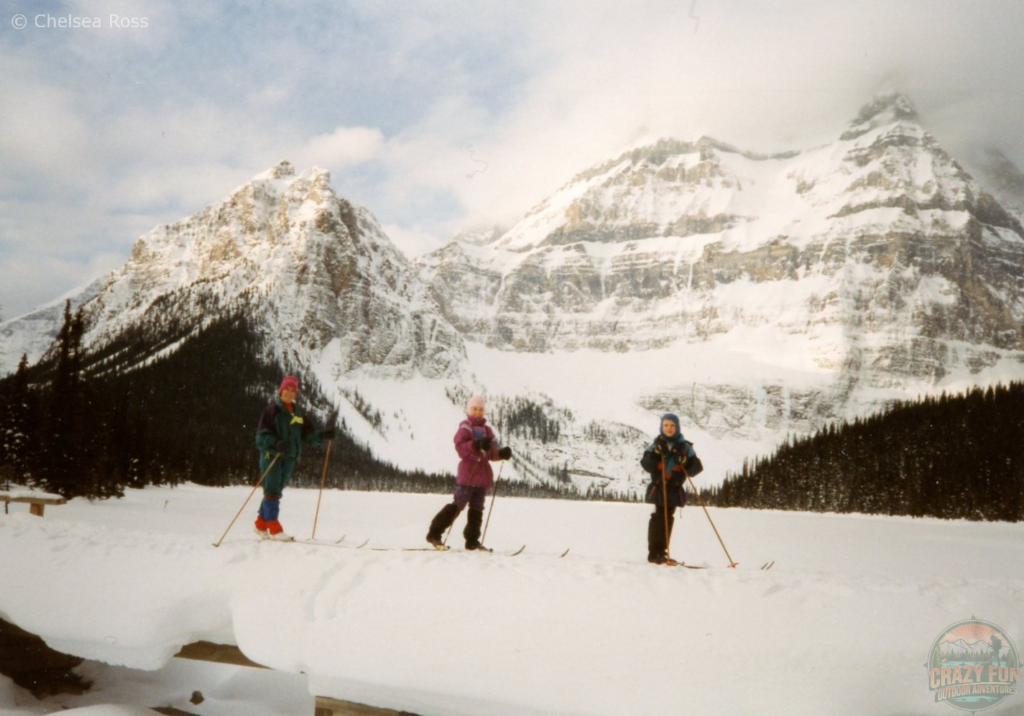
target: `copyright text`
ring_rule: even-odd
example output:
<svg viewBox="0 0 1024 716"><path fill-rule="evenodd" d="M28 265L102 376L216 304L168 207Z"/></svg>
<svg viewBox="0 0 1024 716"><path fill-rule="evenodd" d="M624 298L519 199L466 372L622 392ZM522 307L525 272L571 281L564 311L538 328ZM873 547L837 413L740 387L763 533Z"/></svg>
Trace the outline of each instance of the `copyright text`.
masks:
<svg viewBox="0 0 1024 716"><path fill-rule="evenodd" d="M127 29L143 29L149 27L149 19L145 17L133 17L111 14L105 18L96 16L91 17L71 15L64 15L56 16L46 13L34 15L30 20L25 15L17 14L12 17L11 24L16 29L24 29L30 25L39 29L83 29L104 28Z"/></svg>

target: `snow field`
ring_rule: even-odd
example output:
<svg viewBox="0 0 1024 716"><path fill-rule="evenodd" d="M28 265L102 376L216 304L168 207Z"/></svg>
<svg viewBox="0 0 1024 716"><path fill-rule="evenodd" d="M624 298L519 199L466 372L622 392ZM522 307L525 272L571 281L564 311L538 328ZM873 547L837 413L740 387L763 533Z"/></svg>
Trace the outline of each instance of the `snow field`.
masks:
<svg viewBox="0 0 1024 716"><path fill-rule="evenodd" d="M935 712L924 665L930 644L946 625L973 616L997 623L1021 642L1024 545L1021 525L714 509L710 513L739 569L725 569L726 558L701 508L693 503L683 510L673 535L672 556L713 568L693 571L646 564L647 505L504 499L495 501L486 541L501 553L529 545L520 557L385 550L421 546L428 522L448 496L326 491L319 509L317 539L353 544L372 539L364 549L258 542L250 531L256 496L218 549L212 547L251 490L188 486L131 491L123 500L90 503L77 499L36 519L14 504L0 524L0 616L44 638L52 647L91 659L82 668L101 676L98 697L108 704L153 705L156 692L178 699L172 705L198 713L310 714L312 693L429 715L681 713L922 714ZM202 639L238 645L247 656L278 671L234 670L171 659L181 645ZM282 520L290 533L310 537L318 492L289 488L282 504ZM232 692L231 681L291 678L304 682L306 693L289 681L287 702ZM19 715L46 713L18 688L0 681L0 710L17 704ZM215 673L232 674L213 684L207 709L189 706L186 680L216 680ZM107 664L123 664L120 691ZM449 541L460 550L462 517ZM770 572L757 569L770 558L778 561Z"/></svg>

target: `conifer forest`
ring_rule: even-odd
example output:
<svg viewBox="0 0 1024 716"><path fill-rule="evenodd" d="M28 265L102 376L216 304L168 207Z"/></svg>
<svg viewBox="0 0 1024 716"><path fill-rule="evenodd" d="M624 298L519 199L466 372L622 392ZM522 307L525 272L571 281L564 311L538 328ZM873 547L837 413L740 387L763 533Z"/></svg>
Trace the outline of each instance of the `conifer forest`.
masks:
<svg viewBox="0 0 1024 716"><path fill-rule="evenodd" d="M884 412L840 426L831 425L809 437L789 441L768 457L745 464L740 474L727 476L722 485L709 495L716 505L823 512L860 513L958 519L1020 521L1024 516L1024 384L1017 382L984 389L976 388L963 395L942 395L911 403L901 403Z"/></svg>

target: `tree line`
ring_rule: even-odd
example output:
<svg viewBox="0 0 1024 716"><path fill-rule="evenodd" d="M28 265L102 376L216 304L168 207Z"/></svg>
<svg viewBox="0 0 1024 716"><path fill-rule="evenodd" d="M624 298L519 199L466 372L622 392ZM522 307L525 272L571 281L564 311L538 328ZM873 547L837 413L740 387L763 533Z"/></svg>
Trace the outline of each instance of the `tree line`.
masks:
<svg viewBox="0 0 1024 716"><path fill-rule="evenodd" d="M901 402L883 412L839 426L832 424L808 437L788 440L770 456L744 463L740 473L728 475L720 486L707 491L708 500L722 506L846 513L850 512L959 519L1018 521L1024 518L1024 383L973 389L963 394L928 397L916 402Z"/></svg>

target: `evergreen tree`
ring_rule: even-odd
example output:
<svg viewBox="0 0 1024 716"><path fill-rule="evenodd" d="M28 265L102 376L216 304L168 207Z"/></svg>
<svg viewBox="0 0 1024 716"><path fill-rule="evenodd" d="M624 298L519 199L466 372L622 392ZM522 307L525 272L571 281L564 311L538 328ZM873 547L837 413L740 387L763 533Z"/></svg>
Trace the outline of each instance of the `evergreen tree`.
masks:
<svg viewBox="0 0 1024 716"><path fill-rule="evenodd" d="M31 437L37 435L39 422L38 409L38 398L29 383L27 355L23 355L14 374L0 385L0 402L7 408L0 413L0 464L8 464L13 482L25 485L33 485L35 481L32 468L32 446Z"/></svg>
<svg viewBox="0 0 1024 716"><path fill-rule="evenodd" d="M92 466L86 463L86 444L94 444L94 436L86 434L86 390L81 376L83 321L81 311L71 314L70 301L66 301L62 326L57 338L55 362L53 370L43 431L41 435L40 464L42 478L47 489L69 498L90 494L90 481Z"/></svg>

